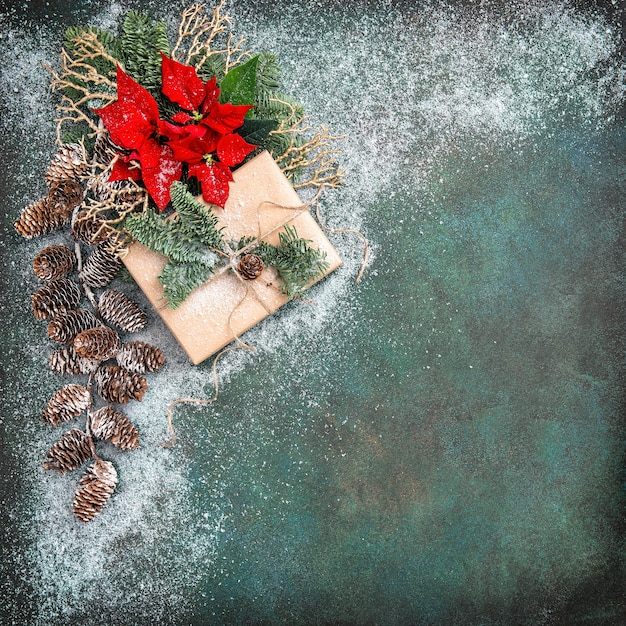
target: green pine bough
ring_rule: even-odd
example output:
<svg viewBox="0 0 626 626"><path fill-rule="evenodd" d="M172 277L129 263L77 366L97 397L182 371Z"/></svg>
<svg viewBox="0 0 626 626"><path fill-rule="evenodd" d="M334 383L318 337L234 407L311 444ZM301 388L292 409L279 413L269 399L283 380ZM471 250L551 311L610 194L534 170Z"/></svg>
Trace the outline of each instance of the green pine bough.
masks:
<svg viewBox="0 0 626 626"><path fill-rule="evenodd" d="M329 267L325 252L310 247L310 241L299 237L295 227L285 226L284 232L279 232L279 245L273 245L263 241L254 244L255 240L251 238L243 238L238 242L226 242L223 237L222 228L218 228L218 219L209 207L195 199L183 182L174 182L171 188L172 203L176 213L169 217L151 210L129 215L123 224L135 239L150 249L167 257L168 261L159 278L164 287L164 294L171 308L178 308L194 289L207 282L216 271L230 263L229 251L242 254L256 254L262 259L265 266L274 267L281 282L280 291L290 299L301 297L315 278L324 274Z"/></svg>

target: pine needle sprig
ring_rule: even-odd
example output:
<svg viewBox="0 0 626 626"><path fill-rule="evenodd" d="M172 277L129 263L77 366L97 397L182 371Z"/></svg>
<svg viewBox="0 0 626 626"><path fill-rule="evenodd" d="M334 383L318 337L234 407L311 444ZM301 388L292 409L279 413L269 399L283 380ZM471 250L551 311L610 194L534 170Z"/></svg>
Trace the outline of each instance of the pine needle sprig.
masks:
<svg viewBox="0 0 626 626"><path fill-rule="evenodd" d="M150 91L159 92L161 85L161 62L160 51L169 56L170 50L165 22L155 22L145 13L137 11L130 11L123 22L123 33L120 44L120 59L127 73L134 79Z"/></svg>

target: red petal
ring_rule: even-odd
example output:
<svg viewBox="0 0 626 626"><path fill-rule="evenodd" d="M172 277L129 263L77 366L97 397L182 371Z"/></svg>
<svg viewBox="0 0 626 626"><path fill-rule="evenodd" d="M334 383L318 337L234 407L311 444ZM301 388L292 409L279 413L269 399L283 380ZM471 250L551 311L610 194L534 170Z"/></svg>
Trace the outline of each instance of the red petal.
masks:
<svg viewBox="0 0 626 626"><path fill-rule="evenodd" d="M211 165L202 164L189 167L189 174L198 178L201 183L203 199L208 203L216 205L223 209L229 195L229 182L233 180L232 174L228 168L222 163L215 163Z"/></svg>
<svg viewBox="0 0 626 626"><path fill-rule="evenodd" d="M193 121L193 117L187 113L183 112L179 112L172 116L171 119L172 121L183 124L186 124Z"/></svg>
<svg viewBox="0 0 626 626"><path fill-rule="evenodd" d="M217 86L217 82L216 77L215 76L205 84L205 97L201 107L201 111L204 115L208 114L213 107L217 102L220 94L220 90Z"/></svg>
<svg viewBox="0 0 626 626"><path fill-rule="evenodd" d="M240 127L243 124L245 115L254 105L233 105L229 103L222 104L216 101L208 115L202 121L202 123L223 134L228 134Z"/></svg>
<svg viewBox="0 0 626 626"><path fill-rule="evenodd" d="M122 158L118 158L112 169L108 182L112 182L120 180L126 180L129 178L133 180L139 180L141 177L141 170L136 163L132 166L122 160Z"/></svg>
<svg viewBox="0 0 626 626"><path fill-rule="evenodd" d="M117 84L118 92L116 101L100 109L95 109L94 112L99 115L115 143L127 149L136 149L154 132L159 118L158 107L155 100L149 92L130 77L118 65L117 70Z"/></svg>
<svg viewBox="0 0 626 626"><path fill-rule="evenodd" d="M181 161L188 163L198 163L203 160L204 156L208 154L212 154L216 151L220 135L209 129L201 127L203 134L202 138L195 135L198 128L192 125L183 128L188 128L195 133L190 134L185 137L171 141L166 145L170 146L176 158Z"/></svg>
<svg viewBox="0 0 626 626"><path fill-rule="evenodd" d="M182 172L182 164L173 157L172 153L167 144L160 146L160 158L156 167L146 168L142 167L142 178L145 186L148 192L157 205L159 210L163 210L170 201L170 188L172 183L180 179Z"/></svg>
<svg viewBox="0 0 626 626"><path fill-rule="evenodd" d="M166 56L161 53L162 63L162 93L172 101L189 111L198 111L205 97L205 86L203 82L197 75L195 68L180 63Z"/></svg>
<svg viewBox="0 0 626 626"><path fill-rule="evenodd" d="M248 154L257 147L248 143L238 134L229 134L221 137L217 145L217 156L222 163L230 167L241 163Z"/></svg>

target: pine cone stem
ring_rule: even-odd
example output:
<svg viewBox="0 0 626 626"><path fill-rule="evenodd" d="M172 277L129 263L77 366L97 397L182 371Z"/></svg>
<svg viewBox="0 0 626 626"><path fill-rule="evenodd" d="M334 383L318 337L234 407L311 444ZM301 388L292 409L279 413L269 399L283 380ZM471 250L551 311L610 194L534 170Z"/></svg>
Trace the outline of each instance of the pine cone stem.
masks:
<svg viewBox="0 0 626 626"><path fill-rule="evenodd" d="M77 261L77 270L82 289L93 308L97 318L101 319L95 295L93 291L85 282L82 277L81 272L83 266L82 257L82 253L79 241L76 241L74 246L75 250L75 254ZM73 212L71 222L71 226L73 229L80 207L80 206L76 206Z"/></svg>

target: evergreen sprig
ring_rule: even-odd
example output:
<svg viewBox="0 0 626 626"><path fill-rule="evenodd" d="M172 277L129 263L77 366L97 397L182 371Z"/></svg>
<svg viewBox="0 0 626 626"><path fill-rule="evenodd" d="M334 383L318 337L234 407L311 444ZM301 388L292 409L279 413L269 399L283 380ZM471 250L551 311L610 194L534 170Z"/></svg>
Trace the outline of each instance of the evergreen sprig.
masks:
<svg viewBox="0 0 626 626"><path fill-rule="evenodd" d="M236 243L230 242L228 247L223 238L223 228L218 228L218 219L211 209L194 198L184 183L175 181L171 188L172 203L176 213L170 217L151 209L127 216L124 226L135 239L150 249L167 257L168 262L158 279L164 285L164 296L168 299L170 307L177 309L193 290L206 282L218 268L228 263L228 249L242 250L254 242L254 238L244 237ZM299 237L295 227L287 225L284 231L279 233L279 244L275 246L263 241L247 251L260 255L266 266L274 266L282 282L281 291L290 298L302 296L313 279L324 273L328 267L325 253L310 247L310 241Z"/></svg>
<svg viewBox="0 0 626 626"><path fill-rule="evenodd" d="M123 33L120 43L120 59L127 73L148 90L156 93L160 92L161 84L161 62L160 51L169 56L170 50L165 22L155 22L145 13L137 11L130 11L125 18L123 25Z"/></svg>

